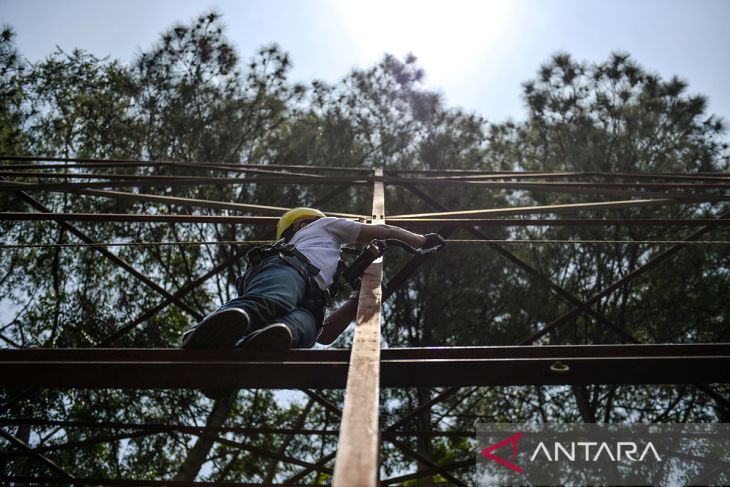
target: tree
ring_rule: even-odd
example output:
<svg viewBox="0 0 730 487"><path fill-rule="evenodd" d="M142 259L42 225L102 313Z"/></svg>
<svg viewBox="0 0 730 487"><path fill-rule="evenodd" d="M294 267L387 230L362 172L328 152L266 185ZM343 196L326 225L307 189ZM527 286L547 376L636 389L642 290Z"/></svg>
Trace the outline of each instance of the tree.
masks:
<svg viewBox="0 0 730 487"><path fill-rule="evenodd" d="M175 25L129 66L80 51L58 52L36 65L26 65L15 49L11 29L0 37L1 112L0 148L8 152L110 158L171 160L177 163L114 169L128 176L216 176L241 179L240 184L180 184L121 191L287 207L322 203L323 210L368 214L371 196L369 187L352 187L338 193L320 185L257 185L249 164L290 164L331 167L378 168L406 178L410 169L478 169L488 171L578 171L589 182L622 181L620 172L727 171L729 150L722 140L723 121L707 115L703 97L686 95L686 83L648 73L623 53L597 64L578 63L565 53L553 56L523 88L530 115L524 122L489 123L481 116L445 106L441 96L422 87L423 72L413 55L400 60L388 55L372 68L354 70L337 83L292 84L288 78L289 56L276 45L263 47L245 64L227 39L219 14L205 13L188 25ZM0 335L11 346L87 347L102 344L113 332L131 327L111 344L118 347L174 347L189 324L234 295L240 261L185 297L184 304L163 306L159 313L142 321L145 311L163 301L160 293L92 248L77 251L55 248L0 252L0 290L13 314ZM551 293L546 281L519 269L485 245L453 245L430 261L386 304L383 337L387 346L504 345L517 343L572 307ZM334 436L269 439L233 431L223 440L187 434L91 433L69 427L36 429L58 463L85 477L282 481L296 474L298 467L259 456L262 449L312 462L337 448ZM690 387L542 387L472 388L434 407L407 427L421 433L472 428L474 421L705 421L724 417L702 393ZM240 391L234 400L211 403L196 391L38 390L11 413L60 420L201 425L325 428L338 421L312 401L276 401L270 390ZM598 302L597 311L644 342L723 341L728 334L728 251L720 247L692 247L675 256L671 267L660 267ZM618 244L510 247L514 254L576 297L586 299L652 258L655 247ZM75 224L77 231L53 224L1 222L9 243L74 243L80 231L99 241L268 240L271 229L226 225L180 224ZM610 200L628 197L610 192L488 191L478 184L387 187L388 215L437 211L418 195L425 193L447 208L491 208ZM235 255L240 247L221 245L213 247L124 247L114 253L171 293ZM61 212L216 213L216 208L150 203L137 196L97 192L93 195L74 192L1 193L4 207L20 211L42 206ZM652 240L681 238L686 230L622 227L598 230L587 227L518 227L487 232L491 238ZM383 446L383 471L387 474L409 470L415 463L399 451L402 444L437 464L472 456L469 439L419 436ZM617 343L623 339L601 322L583 314L542 338L540 343L565 344ZM711 217L727 209L726 202L612 210L608 215L619 217ZM383 391L381 417L386 425L430 400L437 392L426 387ZM44 473L37 464L11 459L7 470L32 475ZM386 276L392 276L409 257L394 250L386 260ZM194 162L233 162L238 167L201 170ZM67 164L62 175L80 177L90 169ZM329 475L319 472L305 477L316 483L327 483ZM473 238L463 228L450 234L454 239ZM89 443L76 451L62 446L79 441ZM326 392L331 401L342 401L342 392ZM337 346L348 347L352 336L346 333ZM606 213L586 212L585 217L603 218ZM95 174L113 170L98 166Z"/></svg>

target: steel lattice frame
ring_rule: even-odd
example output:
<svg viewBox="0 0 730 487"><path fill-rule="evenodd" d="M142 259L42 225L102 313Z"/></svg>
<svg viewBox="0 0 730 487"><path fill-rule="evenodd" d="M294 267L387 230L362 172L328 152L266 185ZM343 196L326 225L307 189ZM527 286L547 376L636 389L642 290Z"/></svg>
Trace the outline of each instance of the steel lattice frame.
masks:
<svg viewBox="0 0 730 487"><path fill-rule="evenodd" d="M335 472L335 485L388 485L437 474L456 485L466 485L450 473L474 464L472 458L438 466L400 441L401 437L425 435L401 428L467 386L571 384L694 384L730 412L730 401L705 384L730 383L730 344L641 345L635 337L592 307L628 282L655 267L716 228L730 225L727 211L713 219L505 219L510 216L694 203L720 203L729 201L730 175L719 173L685 174L647 173L505 172L454 170L379 170L317 166L243 166L238 164L159 161L105 160L7 156L0 158L13 164L0 165L0 192L13 192L38 211L29 213L0 212L1 220L44 220L56 222L160 295L164 300L121 327L94 349L0 349L0 388L69 387L192 388L201 386L227 388L293 388L302 390L331 413L341 418L340 430L247 428L250 433L342 435L334 469L326 467L335 457L331 453L312 464L258 448L256 454L304 467L286 483L297 484L312 471ZM199 320L202 316L183 301L186 295L235 263L247 249L232 254L207 273L172 292L161 287L69 222L97 221L229 223L272 226L287 208L175 197L93 188L148 187L245 183L268 184L312 184L337 186L313 205L322 205L353 185L373 185L373 210L370 216L328 212L336 216L363 218L375 223L387 222L406 227L437 226L444 237L462 227L510 262L549 287L554 294L574 307L513 347L460 347L427 349L380 349L381 304L397 290L427 257L417 255L381 287L382 262L376 260L363 280L353 350L293 350L282 356L254 352L112 349L115 341L171 304ZM585 301L558 285L479 228L522 226L583 226L636 225L700 227ZM116 423L56 422L25 418L5 418L0 425L40 425L64 427L108 428L127 431L71 444L34 449L0 428L0 434L19 450L4 456L30 455L60 476L44 478L0 477L18 483L125 485L209 485L213 483L114 479L79 479L53 462L45 453L89 444L155 434L184 432L250 451L253 447L222 438L221 433L241 429ZM484 188L609 195L618 199L606 202L495 209L452 211L420 188L435 185L477 185ZM93 214L54 213L29 194L38 191L81 194L96 197L264 213L258 216ZM615 332L626 345L530 346L552 330L584 313ZM383 428L378 425L378 395L379 387L440 386L445 390L402 418ZM377 458L380 441L388 441L426 467L413 474L379 480ZM384 186L407 188L435 212L385 217ZM213 170L244 174L241 178L174 176L136 176L94 171L129 167L173 167L208 173ZM344 411L311 389L346 388ZM599 177L609 181L554 181L554 179ZM45 183L45 178L85 179L81 182ZM4 412L24 397L22 391L1 407ZM433 436L472 436L471 432L429 433ZM65 174L54 169L94 169L90 172ZM263 484L220 482L214 485L246 486ZM36 183L14 181L10 178L38 178Z"/></svg>

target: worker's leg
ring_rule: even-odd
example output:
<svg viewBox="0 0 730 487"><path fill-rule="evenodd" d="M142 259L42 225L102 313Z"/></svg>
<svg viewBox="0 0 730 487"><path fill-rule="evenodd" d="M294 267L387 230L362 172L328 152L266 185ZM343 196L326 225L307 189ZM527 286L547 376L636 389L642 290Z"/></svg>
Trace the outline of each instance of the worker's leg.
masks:
<svg viewBox="0 0 730 487"><path fill-rule="evenodd" d="M306 284L300 273L293 267L277 257L273 257L265 260L254 269L250 275L246 275L243 294L223 305L220 309L235 308L241 309L247 312L250 318L251 324L249 331L255 331L263 326L291 313L298 308L306 291Z"/></svg>

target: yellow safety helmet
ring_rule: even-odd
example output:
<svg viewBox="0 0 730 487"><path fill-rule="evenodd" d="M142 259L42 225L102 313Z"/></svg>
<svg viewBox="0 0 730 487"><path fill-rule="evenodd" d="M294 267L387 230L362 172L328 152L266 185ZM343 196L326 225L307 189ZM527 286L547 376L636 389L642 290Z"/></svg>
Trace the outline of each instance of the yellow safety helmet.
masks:
<svg viewBox="0 0 730 487"><path fill-rule="evenodd" d="M324 213L314 208L302 207L298 207L287 211L280 218L277 224L277 230L276 239L278 240L282 238L282 234L297 220L304 217L311 217L311 219L316 219L326 217Z"/></svg>

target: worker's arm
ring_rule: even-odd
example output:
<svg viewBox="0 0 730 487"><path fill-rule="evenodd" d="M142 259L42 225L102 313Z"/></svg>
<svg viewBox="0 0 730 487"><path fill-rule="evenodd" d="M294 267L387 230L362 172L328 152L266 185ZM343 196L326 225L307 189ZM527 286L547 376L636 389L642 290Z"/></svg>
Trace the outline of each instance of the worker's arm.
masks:
<svg viewBox="0 0 730 487"><path fill-rule="evenodd" d="M400 240L416 248L422 248L426 243L426 237L401 228L385 224L362 224L360 230L357 240L358 244L368 244L373 240L396 239Z"/></svg>

